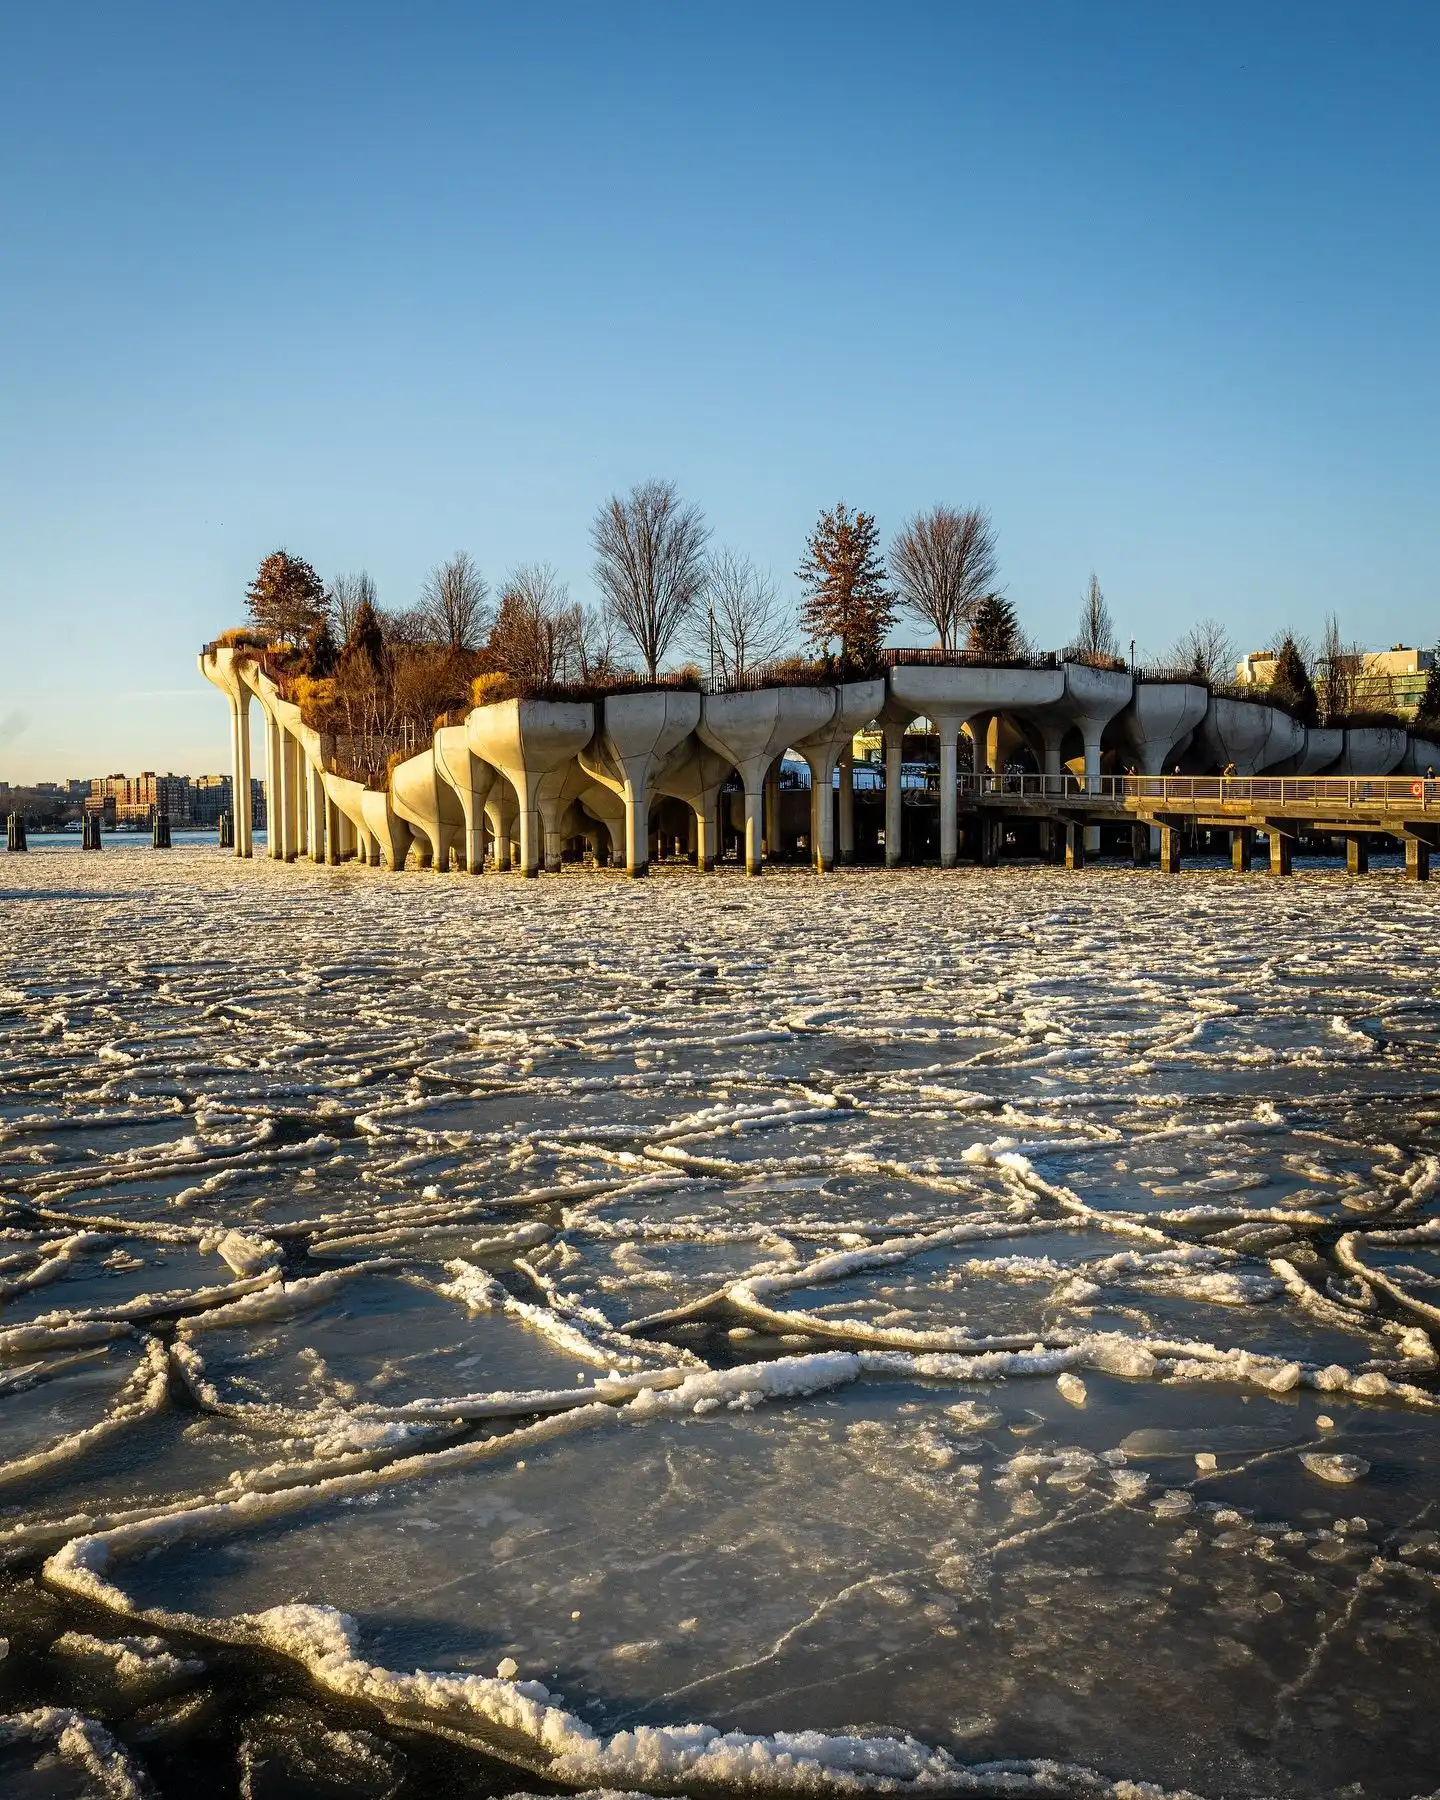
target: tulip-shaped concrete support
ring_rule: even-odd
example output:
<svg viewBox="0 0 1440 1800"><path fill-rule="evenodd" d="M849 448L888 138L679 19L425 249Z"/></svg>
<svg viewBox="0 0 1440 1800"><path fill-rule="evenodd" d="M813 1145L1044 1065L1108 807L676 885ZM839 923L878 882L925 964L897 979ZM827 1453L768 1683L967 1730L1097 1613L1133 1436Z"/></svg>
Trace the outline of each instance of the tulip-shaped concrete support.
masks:
<svg viewBox="0 0 1440 1800"><path fill-rule="evenodd" d="M484 868L486 803L498 778L496 771L470 748L466 726L450 726L437 729L434 736L434 756L437 775L454 790L462 809L464 838L464 866L467 873L479 876Z"/></svg>
<svg viewBox="0 0 1440 1800"><path fill-rule="evenodd" d="M1270 774L1302 776L1313 776L1330 772L1344 754L1346 733L1340 728L1309 727L1304 729L1304 739L1299 750L1292 756L1266 764L1266 772Z"/></svg>
<svg viewBox="0 0 1440 1800"><path fill-rule="evenodd" d="M958 739L961 726L971 722L978 768L983 767L988 748L990 718L999 712L1029 715L1063 700L1066 682L1062 670L1019 670L974 666L954 667L900 664L890 672L890 715L908 710L910 718L924 714L936 723L940 741L940 814L942 866L953 866L958 858Z"/></svg>
<svg viewBox="0 0 1440 1800"><path fill-rule="evenodd" d="M870 680L840 684L834 691L834 706L830 717L820 730L794 742L793 747L805 758L812 775L811 849L816 870L823 873L833 868L836 859L835 810L831 799L836 767L842 771L839 807L842 860L854 860L853 785L853 734L875 719L885 706L886 692L884 678Z"/></svg>
<svg viewBox="0 0 1440 1800"><path fill-rule="evenodd" d="M497 872L508 872L512 867L512 846L517 838L519 813L517 800L511 783L497 773L497 778L493 784L485 804L485 815L493 848L494 865Z"/></svg>
<svg viewBox="0 0 1440 1800"><path fill-rule="evenodd" d="M1137 773L1155 778L1168 770L1206 716L1209 702L1209 690L1199 682L1134 682L1132 698L1115 718L1115 735L1133 754Z"/></svg>
<svg viewBox="0 0 1440 1800"><path fill-rule="evenodd" d="M411 826L414 839L421 849L422 862L442 872L448 870L452 850L464 846L466 821L458 793L439 773L433 746L395 766L390 779L390 793L393 810Z"/></svg>
<svg viewBox="0 0 1440 1800"><path fill-rule="evenodd" d="M1260 701L1239 700L1223 696L1212 696L1204 720L1196 732L1195 747L1216 771L1231 768L1236 775L1250 776L1297 757L1305 750L1306 728L1277 708Z"/></svg>
<svg viewBox="0 0 1440 1800"><path fill-rule="evenodd" d="M1407 734L1402 726L1377 726L1347 728L1344 732L1344 748L1330 771L1338 776L1384 776L1399 768L1406 756Z"/></svg>
<svg viewBox="0 0 1440 1800"><path fill-rule="evenodd" d="M1394 773L1433 778L1440 773L1440 743L1421 736L1408 735L1404 754Z"/></svg>
<svg viewBox="0 0 1440 1800"><path fill-rule="evenodd" d="M633 693L608 695L602 703L595 740L578 755L581 765L594 780L617 795L624 804L625 872L633 878L646 875L649 862L649 816L657 782L672 764L684 760L685 748L701 718L701 696L696 692L679 689L658 689Z"/></svg>
<svg viewBox="0 0 1440 1800"><path fill-rule="evenodd" d="M532 878L539 874L542 860L558 868L558 791L564 780L563 765L570 763L595 734L595 713L591 703L530 700L509 700L472 709L465 724L471 751L502 773L510 783L518 799L521 873ZM557 840L552 847L545 842L545 812L552 813L550 836Z"/></svg>
<svg viewBox="0 0 1440 1800"><path fill-rule="evenodd" d="M327 802L335 808L345 823L341 828L342 837L353 836L357 861L377 866L382 860L381 840L372 828L369 815L375 810L372 805L367 811L367 801L379 801L382 817L385 810L386 796L371 793L354 780L326 771L322 777ZM409 846L409 833L405 827L404 849L399 851L401 863ZM392 867L396 845L391 842Z"/></svg>
<svg viewBox="0 0 1440 1800"><path fill-rule="evenodd" d="M742 781L745 799L745 858L747 874L757 877L762 871L763 806L765 779L773 763L789 746L820 731L834 714L836 697L834 688L773 688L705 696L697 732L702 741L734 767Z"/></svg>
<svg viewBox="0 0 1440 1800"><path fill-rule="evenodd" d="M249 859L253 849L251 813L251 756L249 706L253 691L247 678L248 658L243 650L223 646L199 656L198 663L202 675L226 695L230 705L230 728L232 771L232 810L234 825L234 855Z"/></svg>
<svg viewBox="0 0 1440 1800"><path fill-rule="evenodd" d="M903 859L903 738L914 717L905 704L890 698L879 715L883 737L885 863L887 867L899 867Z"/></svg>
<svg viewBox="0 0 1440 1800"><path fill-rule="evenodd" d="M267 856L273 860L283 860L282 835L280 825L280 729L268 707L262 701L261 714L264 744Z"/></svg>
<svg viewBox="0 0 1440 1800"><path fill-rule="evenodd" d="M733 769L729 760L696 736L685 746L682 758L668 766L656 780L656 794L680 800L691 807L694 821L694 845L696 868L702 872L711 872L721 848L719 820L720 794Z"/></svg>
<svg viewBox="0 0 1440 1800"><path fill-rule="evenodd" d="M366 826L378 851L380 861L387 870L394 872L403 869L414 837L410 825L394 811L388 794L367 789L363 792L362 807Z"/></svg>

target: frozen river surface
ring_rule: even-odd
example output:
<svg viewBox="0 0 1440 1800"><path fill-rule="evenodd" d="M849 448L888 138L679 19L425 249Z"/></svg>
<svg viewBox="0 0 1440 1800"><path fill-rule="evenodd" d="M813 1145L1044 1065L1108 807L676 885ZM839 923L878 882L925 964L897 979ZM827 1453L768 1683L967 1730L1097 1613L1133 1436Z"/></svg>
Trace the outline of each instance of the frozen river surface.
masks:
<svg viewBox="0 0 1440 1800"><path fill-rule="evenodd" d="M579 1790L1407 1797L1440 1788L1436 1599L1440 1568L1440 1081L1436 895L1391 876L989 872L547 879L537 883L249 864L190 850L10 857L0 870L0 1622L0 1793L30 1796L161 1793L265 1797Z"/></svg>

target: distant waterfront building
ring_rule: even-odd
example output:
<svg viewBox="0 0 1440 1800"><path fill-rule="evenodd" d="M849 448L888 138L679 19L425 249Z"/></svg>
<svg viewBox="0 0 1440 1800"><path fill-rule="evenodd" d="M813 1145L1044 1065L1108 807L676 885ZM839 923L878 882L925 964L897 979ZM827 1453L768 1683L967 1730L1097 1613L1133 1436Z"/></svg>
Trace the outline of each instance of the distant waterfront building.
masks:
<svg viewBox="0 0 1440 1800"><path fill-rule="evenodd" d="M1434 652L1398 644L1384 651L1362 653L1345 659L1354 686L1353 709L1357 712L1391 712L1407 718L1417 713L1434 660ZM1235 666L1239 686L1269 687L1273 682L1277 658L1273 649L1249 652Z"/></svg>
<svg viewBox="0 0 1440 1800"><path fill-rule="evenodd" d="M189 810L190 824L202 827L215 826L221 814L230 812L232 804L232 777L226 775L204 775L190 779Z"/></svg>

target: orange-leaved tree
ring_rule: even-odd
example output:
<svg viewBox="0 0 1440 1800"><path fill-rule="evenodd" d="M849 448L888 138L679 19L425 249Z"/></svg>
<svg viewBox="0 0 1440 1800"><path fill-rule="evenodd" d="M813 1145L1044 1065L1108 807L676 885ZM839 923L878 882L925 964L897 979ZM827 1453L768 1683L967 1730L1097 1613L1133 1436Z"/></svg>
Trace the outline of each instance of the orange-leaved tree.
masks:
<svg viewBox="0 0 1440 1800"><path fill-rule="evenodd" d="M799 618L806 636L823 655L838 643L840 661L850 670L870 670L878 665L882 643L894 620L894 597L888 585L874 516L858 510L853 516L843 502L821 515L807 542L807 553L796 574L808 591Z"/></svg>

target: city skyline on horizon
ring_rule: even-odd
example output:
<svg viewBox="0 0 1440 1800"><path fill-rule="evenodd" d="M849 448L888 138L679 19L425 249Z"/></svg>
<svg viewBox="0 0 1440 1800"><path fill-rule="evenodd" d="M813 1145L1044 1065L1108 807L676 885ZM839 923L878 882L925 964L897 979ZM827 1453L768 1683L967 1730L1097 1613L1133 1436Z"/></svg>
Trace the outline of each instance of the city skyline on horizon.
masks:
<svg viewBox="0 0 1440 1800"><path fill-rule="evenodd" d="M85 8L17 19L0 85L0 136L11 171L0 206L16 276L0 295L0 324L16 346L0 443L0 603L11 679L0 685L0 779L62 779L78 769L224 769L225 731L193 659L202 642L243 619L243 591L261 557L283 542L327 575L368 566L388 607L413 604L427 569L464 545L494 586L518 562L551 560L579 600L594 600L586 528L607 493L662 474L704 508L715 535L773 570L785 594L817 511L841 498L877 514L886 543L908 513L939 500L988 505L998 526L1002 576L1026 627L1046 648L1067 641L1090 568L1098 570L1122 640L1156 654L1199 616L1219 616L1246 651L1335 610L1348 639L1429 647L1440 627L1440 553L1430 521L1440 458L1432 310L1440 248L1427 182L1440 142L1427 76L1440 54L1440 17L1420 6L1217 8L1202 22L1117 3L1086 14L1055 4L1000 18L917 4L876 20L862 8L731 9L720 19L637 6L622 29L576 10L551 23L442 6L404 27L372 7L346 18L260 7L240 20L149 6L122 20Z"/></svg>

